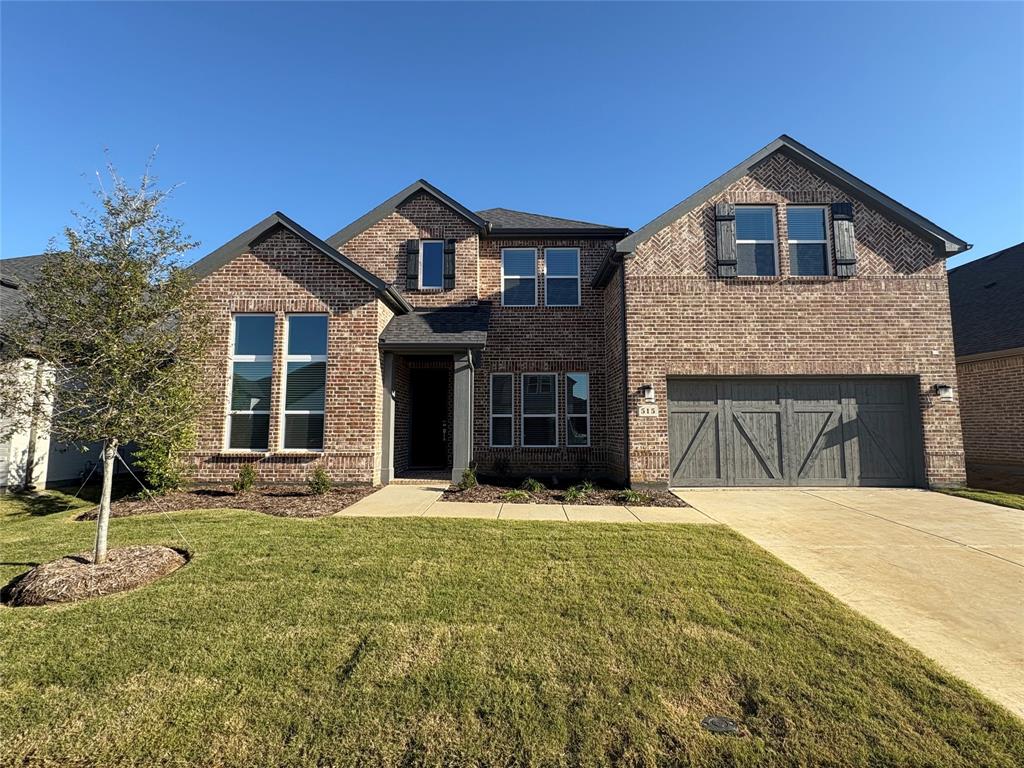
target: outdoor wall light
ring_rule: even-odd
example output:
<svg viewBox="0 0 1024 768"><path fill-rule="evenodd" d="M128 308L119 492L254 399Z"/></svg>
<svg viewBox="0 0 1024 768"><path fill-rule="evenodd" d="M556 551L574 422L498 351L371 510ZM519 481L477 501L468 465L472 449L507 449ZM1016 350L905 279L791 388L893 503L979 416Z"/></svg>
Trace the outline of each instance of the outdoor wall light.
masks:
<svg viewBox="0 0 1024 768"><path fill-rule="evenodd" d="M942 400L953 400L953 387L950 385L942 383L938 383L933 386L933 389L938 398Z"/></svg>
<svg viewBox="0 0 1024 768"><path fill-rule="evenodd" d="M653 385L649 384L643 385L640 389L641 393L646 401L650 403L655 403L655 389Z"/></svg>

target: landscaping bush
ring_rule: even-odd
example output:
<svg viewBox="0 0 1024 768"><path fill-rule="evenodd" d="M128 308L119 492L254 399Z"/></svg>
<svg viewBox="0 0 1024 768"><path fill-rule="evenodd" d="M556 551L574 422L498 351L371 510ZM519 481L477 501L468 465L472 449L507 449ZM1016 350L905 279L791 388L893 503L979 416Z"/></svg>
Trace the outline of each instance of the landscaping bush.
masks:
<svg viewBox="0 0 1024 768"><path fill-rule="evenodd" d="M510 503L525 503L531 501L532 498L527 491L520 489L511 489L502 494L501 499L503 502Z"/></svg>
<svg viewBox="0 0 1024 768"><path fill-rule="evenodd" d="M329 475L322 466L317 466L310 475L307 480L307 486L310 492L315 495L327 495L332 489L333 483Z"/></svg>
<svg viewBox="0 0 1024 768"><path fill-rule="evenodd" d="M468 466L463 472L458 487L461 490L466 490L478 486L478 479L474 468Z"/></svg>
<svg viewBox="0 0 1024 768"><path fill-rule="evenodd" d="M585 481L569 488L564 494L563 499L565 503L573 504L582 503L586 498L594 489L593 484L588 481Z"/></svg>
<svg viewBox="0 0 1024 768"><path fill-rule="evenodd" d="M142 440L133 455L135 465L143 471L147 487L154 493L160 495L173 491L181 490L190 479L193 468L185 458L185 454L194 448L196 437L194 425L186 424L177 429L168 437L149 440Z"/></svg>
<svg viewBox="0 0 1024 768"><path fill-rule="evenodd" d="M623 503L629 505L649 505L652 500L651 495L631 489L627 489L618 494L618 499Z"/></svg>
<svg viewBox="0 0 1024 768"><path fill-rule="evenodd" d="M232 486L235 493L245 493L251 491L254 487L258 479L257 471L254 465L250 463L245 463L239 469L238 476Z"/></svg>
<svg viewBox="0 0 1024 768"><path fill-rule="evenodd" d="M520 486L520 489L529 493L536 493L545 490L545 486L541 483L531 477L526 477Z"/></svg>

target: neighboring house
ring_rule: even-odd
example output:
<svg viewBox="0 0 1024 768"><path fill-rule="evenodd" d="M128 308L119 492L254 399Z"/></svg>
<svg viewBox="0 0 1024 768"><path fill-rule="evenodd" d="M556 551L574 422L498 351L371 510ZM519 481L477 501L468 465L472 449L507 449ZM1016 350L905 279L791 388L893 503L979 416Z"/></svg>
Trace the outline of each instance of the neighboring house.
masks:
<svg viewBox="0 0 1024 768"><path fill-rule="evenodd" d="M20 429L8 435L0 414L0 491L66 485L79 482L98 464L98 446L91 446L84 451L74 446L50 440L48 425L45 421ZM25 311L25 286L38 278L45 254L0 260L0 318L5 323ZM41 383L36 380L42 373L34 360L24 359L15 364L22 368L25 388L39 391Z"/></svg>
<svg viewBox="0 0 1024 768"><path fill-rule="evenodd" d="M973 485L976 476L1008 474L1017 477L1016 486L1024 486L1024 242L958 267L948 272L966 460Z"/></svg>
<svg viewBox="0 0 1024 768"><path fill-rule="evenodd" d="M385 482L432 468L459 479L464 469L532 476L604 476L635 485L942 485L963 483L964 467L944 259L970 246L784 135L638 231L503 209L473 211L423 180L414 183L324 241L277 212L194 265L201 294L213 305L217 343L208 365L214 400L203 416L195 461L200 479L230 481L243 463L256 462L265 481L298 481L320 463L339 481Z"/></svg>

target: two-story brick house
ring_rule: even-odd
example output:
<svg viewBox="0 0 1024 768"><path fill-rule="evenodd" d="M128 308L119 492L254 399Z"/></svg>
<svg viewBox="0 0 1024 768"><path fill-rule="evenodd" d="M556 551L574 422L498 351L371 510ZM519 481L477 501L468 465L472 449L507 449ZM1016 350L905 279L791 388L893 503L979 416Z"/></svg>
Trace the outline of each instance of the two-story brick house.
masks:
<svg viewBox="0 0 1024 768"><path fill-rule="evenodd" d="M195 460L199 479L229 480L243 462L257 462L263 479L294 482L320 463L339 481L389 482L397 476L441 468L457 480L470 464L487 473L606 477L633 484L714 485L931 485L963 482L963 460L944 259L970 246L787 137L782 137L637 231L503 209L473 211L424 181L414 183L325 241L276 213L195 264L199 291L211 304L219 342L209 357L210 406L202 416Z"/></svg>

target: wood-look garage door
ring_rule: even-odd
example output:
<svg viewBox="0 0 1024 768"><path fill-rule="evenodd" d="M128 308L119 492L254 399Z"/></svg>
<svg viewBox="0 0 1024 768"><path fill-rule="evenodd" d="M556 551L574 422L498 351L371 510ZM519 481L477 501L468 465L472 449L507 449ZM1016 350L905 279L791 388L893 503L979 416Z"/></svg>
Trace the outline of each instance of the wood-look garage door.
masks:
<svg viewBox="0 0 1024 768"><path fill-rule="evenodd" d="M671 481L674 486L726 485L830 485L907 486L918 484L921 450L913 408L916 401L911 380L872 378L830 379L672 379L668 380Z"/></svg>

